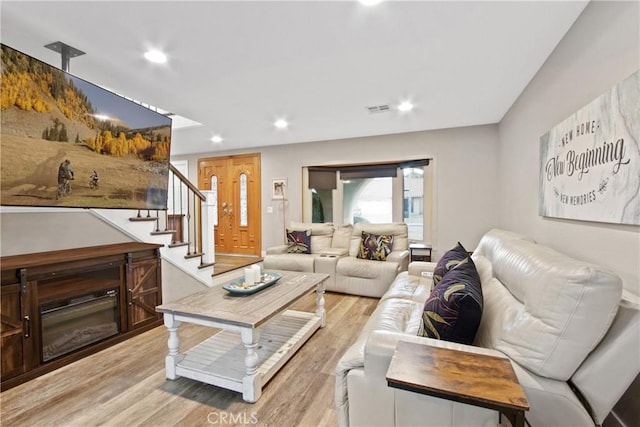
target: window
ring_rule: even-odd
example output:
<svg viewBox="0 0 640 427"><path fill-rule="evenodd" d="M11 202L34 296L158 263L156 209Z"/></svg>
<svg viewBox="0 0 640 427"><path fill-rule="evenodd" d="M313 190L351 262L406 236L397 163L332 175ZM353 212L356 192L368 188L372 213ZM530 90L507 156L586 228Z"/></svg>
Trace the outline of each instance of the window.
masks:
<svg viewBox="0 0 640 427"><path fill-rule="evenodd" d="M388 163L381 165L351 165L343 167L323 166L303 168L303 181L307 190L303 199L303 219L308 222L332 222L339 224L404 222L408 224L409 240L419 242L431 242L432 177L428 159L408 162Z"/></svg>
<svg viewBox="0 0 640 427"><path fill-rule="evenodd" d="M247 176L245 173L241 173L240 176L240 226L245 227L248 225L248 209L247 186Z"/></svg>
<svg viewBox="0 0 640 427"><path fill-rule="evenodd" d="M312 196L312 221L310 222L316 223L333 222L333 190L329 189L314 189L311 190Z"/></svg>
<svg viewBox="0 0 640 427"><path fill-rule="evenodd" d="M424 195L424 168L402 168L403 176L403 220L408 226L408 232L409 240L414 241L423 241L424 231L424 206L425 202Z"/></svg>
<svg viewBox="0 0 640 427"><path fill-rule="evenodd" d="M214 203L212 208L213 222L213 226L218 226L218 211L217 207L218 197L218 180L217 176L213 175L211 177L211 186L210 184L212 195L212 199Z"/></svg>
<svg viewBox="0 0 640 427"><path fill-rule="evenodd" d="M392 178L386 177L382 178L367 178L347 180L343 181L343 224L368 223L388 223L393 222L393 205Z"/></svg>

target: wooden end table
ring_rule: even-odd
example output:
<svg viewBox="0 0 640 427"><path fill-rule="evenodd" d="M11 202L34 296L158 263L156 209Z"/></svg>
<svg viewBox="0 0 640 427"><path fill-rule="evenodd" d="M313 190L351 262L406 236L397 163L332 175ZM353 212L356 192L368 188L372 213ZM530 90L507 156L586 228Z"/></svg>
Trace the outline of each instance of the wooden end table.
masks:
<svg viewBox="0 0 640 427"><path fill-rule="evenodd" d="M410 259L411 262L416 261L423 261L430 262L432 259L432 246L430 245L419 243L412 243L409 245Z"/></svg>
<svg viewBox="0 0 640 427"><path fill-rule="evenodd" d="M424 344L399 341L389 367L386 378L390 387L495 410L506 416L513 427L523 427L525 423L524 412L529 409L528 401L508 359L497 357L429 346Z"/></svg>

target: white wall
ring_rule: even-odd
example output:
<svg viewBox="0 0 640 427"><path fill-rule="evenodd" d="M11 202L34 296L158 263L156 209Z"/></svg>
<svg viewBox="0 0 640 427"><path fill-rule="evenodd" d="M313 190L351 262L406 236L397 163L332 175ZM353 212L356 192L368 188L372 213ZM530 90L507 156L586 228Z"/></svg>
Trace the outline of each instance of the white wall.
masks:
<svg viewBox="0 0 640 427"><path fill-rule="evenodd" d="M640 4L636 2L592 2L587 7L499 125L499 166L500 170L499 191L499 222L502 227L529 235L538 241L577 258L595 262L614 270L623 278L625 289L640 296L640 227L580 221L545 218L538 215L539 156L539 137L582 107L636 71L640 65L640 32L639 28Z"/></svg>
<svg viewBox="0 0 640 427"><path fill-rule="evenodd" d="M436 257L460 241L471 251L476 246L481 236L490 228L497 226L497 206L499 195L497 191L497 125L470 127L318 142L265 147L258 150L228 151L185 156L175 156L176 160L189 160L190 180L197 183L197 159L202 158L260 151L262 160L262 233L263 249L283 243L282 202L271 199L271 183L273 178L287 178L289 202L285 221L302 220L302 167L311 165L369 162L424 158L434 158L435 196L436 200L434 253ZM272 207L275 213L267 214L267 207ZM179 141L183 145L189 141Z"/></svg>
<svg viewBox="0 0 640 427"><path fill-rule="evenodd" d="M0 213L0 255L5 256L102 245L133 241L130 237L112 227L85 209L3 207Z"/></svg>

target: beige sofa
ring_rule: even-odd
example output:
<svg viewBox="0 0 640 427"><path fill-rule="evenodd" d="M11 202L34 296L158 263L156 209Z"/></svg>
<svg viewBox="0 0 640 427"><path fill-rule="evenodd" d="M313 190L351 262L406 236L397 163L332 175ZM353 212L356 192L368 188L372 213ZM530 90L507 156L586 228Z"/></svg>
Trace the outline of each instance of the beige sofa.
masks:
<svg viewBox="0 0 640 427"><path fill-rule="evenodd" d="M329 223L310 223L292 222L288 230L311 230L311 254L287 253L287 245L281 245L267 249L263 264L265 270L282 270L325 273L330 275L325 284L325 290L372 297L380 297L386 292L398 273L407 269L409 259L407 225L403 223L377 224L362 224L339 226ZM357 258L363 232L367 233L393 235L393 249L385 261L366 260Z"/></svg>
<svg viewBox="0 0 640 427"><path fill-rule="evenodd" d="M498 425L498 413L490 410L387 387L386 373L397 343L401 340L437 347L509 358L531 406L525 417L532 426L576 426L601 425L603 420L640 371L640 313L638 305L621 299L622 285L619 276L596 265L579 261L531 241L523 236L501 230L491 230L481 240L472 257L480 276L484 303L481 322L473 345L466 345L417 336L422 320L423 307L432 286L431 277L421 277L422 271L433 271L435 263L411 263L408 272L400 274L382 298L358 338L337 364L335 398L340 426L475 426Z"/></svg>
<svg viewBox="0 0 640 427"><path fill-rule="evenodd" d="M408 227L405 223L371 224L359 223L354 225L350 243L348 256L343 257L338 260L335 271L335 284L331 290L339 292L372 297L382 297L399 273L407 270L409 262L408 239ZM363 232L379 235L393 235L393 251L387 256L386 261L375 261L359 259L357 257Z"/></svg>

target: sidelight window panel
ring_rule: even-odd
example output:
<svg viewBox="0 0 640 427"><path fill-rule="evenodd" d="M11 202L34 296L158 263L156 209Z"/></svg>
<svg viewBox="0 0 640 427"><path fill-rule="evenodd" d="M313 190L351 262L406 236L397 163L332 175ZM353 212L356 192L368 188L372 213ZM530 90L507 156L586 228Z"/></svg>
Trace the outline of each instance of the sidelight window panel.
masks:
<svg viewBox="0 0 640 427"><path fill-rule="evenodd" d="M212 211L213 213L214 226L218 226L218 181L217 176L213 175L212 177L211 175L211 189L213 201Z"/></svg>
<svg viewBox="0 0 640 427"><path fill-rule="evenodd" d="M247 175L243 172L240 176L240 226L248 226L248 211L247 188Z"/></svg>

